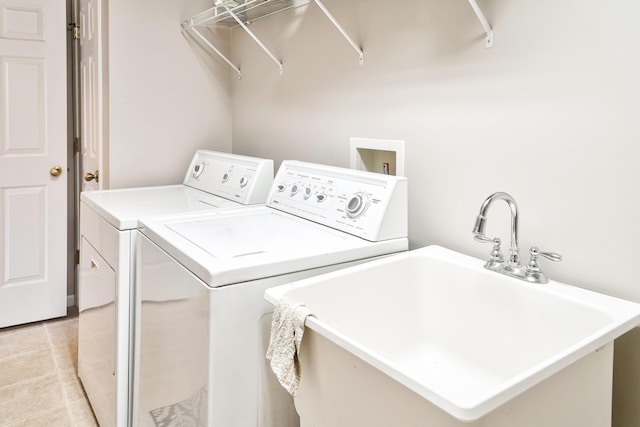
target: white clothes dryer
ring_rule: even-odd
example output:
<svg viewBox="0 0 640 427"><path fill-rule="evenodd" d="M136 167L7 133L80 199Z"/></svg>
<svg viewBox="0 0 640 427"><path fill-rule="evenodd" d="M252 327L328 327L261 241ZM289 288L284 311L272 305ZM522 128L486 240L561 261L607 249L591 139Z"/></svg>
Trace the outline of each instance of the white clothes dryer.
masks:
<svg viewBox="0 0 640 427"><path fill-rule="evenodd" d="M139 234L137 277L139 288L139 367L136 371L136 423L139 427L181 425L239 427L287 427L300 425L292 399L278 384L265 359L271 324L272 305L263 299L265 289L352 265L408 249L407 228L407 178L285 160L279 169L265 206L242 209L142 219Z"/></svg>
<svg viewBox="0 0 640 427"><path fill-rule="evenodd" d="M201 150L194 155L182 184L177 185L85 192L81 194L80 223L81 243L78 298L79 316L78 361L78 373L97 419L102 427L114 426L125 427L131 424L132 357L134 337L132 332L133 300L132 296L137 238L135 233L139 218L144 215L213 211L264 203L272 184L274 171L272 160Z"/></svg>

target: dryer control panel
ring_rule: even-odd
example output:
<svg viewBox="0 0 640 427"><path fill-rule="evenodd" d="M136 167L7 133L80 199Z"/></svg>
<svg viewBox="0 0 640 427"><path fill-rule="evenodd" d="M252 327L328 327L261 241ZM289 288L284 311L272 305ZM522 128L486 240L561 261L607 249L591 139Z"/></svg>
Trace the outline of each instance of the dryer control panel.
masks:
<svg viewBox="0 0 640 427"><path fill-rule="evenodd" d="M277 174L267 201L267 206L346 232L371 241L407 237L408 210L406 178L316 164L294 161L284 161Z"/></svg>
<svg viewBox="0 0 640 427"><path fill-rule="evenodd" d="M205 150L198 150L195 155L186 174L183 184L242 204L259 204L265 202L273 181L274 168L272 160L217 152Z"/></svg>

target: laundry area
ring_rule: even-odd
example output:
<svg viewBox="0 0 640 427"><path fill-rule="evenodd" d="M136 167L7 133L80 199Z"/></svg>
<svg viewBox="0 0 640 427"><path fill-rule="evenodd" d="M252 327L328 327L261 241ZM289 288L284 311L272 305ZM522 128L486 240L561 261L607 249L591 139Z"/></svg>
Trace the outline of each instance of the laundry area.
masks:
<svg viewBox="0 0 640 427"><path fill-rule="evenodd" d="M640 293L633 267L638 257L640 198L637 194L640 122L639 2L630 0L616 2L484 0L195 0L163 0L0 0L0 399L0 426L385 427L389 426L488 427L640 427Z"/></svg>

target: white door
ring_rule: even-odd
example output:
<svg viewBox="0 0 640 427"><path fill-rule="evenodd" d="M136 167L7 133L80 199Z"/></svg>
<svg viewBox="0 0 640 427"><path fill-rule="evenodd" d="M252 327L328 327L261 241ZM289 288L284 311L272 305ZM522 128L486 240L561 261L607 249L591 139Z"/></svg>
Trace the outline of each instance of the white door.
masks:
<svg viewBox="0 0 640 427"><path fill-rule="evenodd" d="M79 13L80 37L80 66L81 110L81 147L82 191L89 191L102 189L102 182L99 178L101 167L102 131L102 49L101 41L102 33L101 23L102 19L102 0L80 0Z"/></svg>
<svg viewBox="0 0 640 427"><path fill-rule="evenodd" d="M60 316L66 315L67 261L67 175L66 12L65 0L0 0L0 328Z"/></svg>

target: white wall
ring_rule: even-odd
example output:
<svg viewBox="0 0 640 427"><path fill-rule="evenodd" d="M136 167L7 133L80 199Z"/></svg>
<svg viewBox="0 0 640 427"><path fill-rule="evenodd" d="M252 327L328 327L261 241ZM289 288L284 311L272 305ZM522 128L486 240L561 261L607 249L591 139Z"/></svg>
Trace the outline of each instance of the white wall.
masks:
<svg viewBox="0 0 640 427"><path fill-rule="evenodd" d="M190 38L180 33L180 22L211 6L211 2L206 0L193 0L188 2L164 0L109 0L108 5L108 42L109 132L106 153L107 169L103 175L108 182L105 188L113 188L180 183L196 148L206 148L230 152L231 148L230 84L228 71ZM218 37L223 44L228 42L228 35L219 33Z"/></svg>
<svg viewBox="0 0 640 427"><path fill-rule="evenodd" d="M531 245L563 254L563 263L541 262L552 278L640 302L640 288L635 267L640 257L640 167L640 85L637 77L640 73L640 1L622 0L616 2L486 0L479 1L495 32L495 48L484 49L484 33L467 1L417 0L325 0L326 5L365 49L365 65L359 67L355 53L314 4L253 23L251 27L284 62L284 75L280 77L275 66L239 28L232 33L232 51L244 77L232 83L233 121L233 151L277 159L294 159L349 166L349 136L405 140L410 191L410 240L413 248L437 243L484 259L491 249L473 241L470 231L482 200L494 191L509 191L519 203L521 218L520 239L524 256ZM636 426L640 417L640 334L635 331L617 342L614 418L616 426ZM507 242L509 223L506 205L492 208L487 231Z"/></svg>

